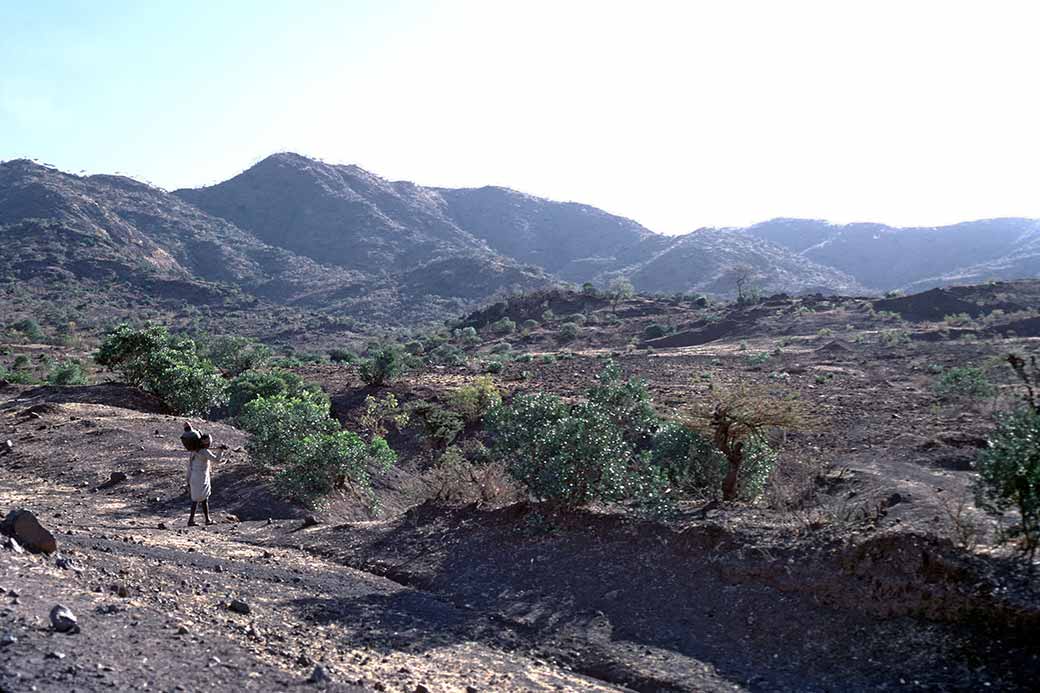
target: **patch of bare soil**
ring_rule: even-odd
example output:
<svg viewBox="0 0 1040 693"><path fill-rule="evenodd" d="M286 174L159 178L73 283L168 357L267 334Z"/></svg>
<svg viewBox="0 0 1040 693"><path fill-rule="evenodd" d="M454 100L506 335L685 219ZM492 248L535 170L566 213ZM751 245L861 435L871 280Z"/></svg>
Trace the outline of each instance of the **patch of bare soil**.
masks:
<svg viewBox="0 0 1040 693"><path fill-rule="evenodd" d="M306 681L318 666L331 678L330 690L429 691L616 690L611 686L552 665L495 641L472 636L473 612L391 580L331 563L301 550L300 511L274 499L236 451L242 435L226 426L193 421L230 447L229 457L214 470L213 526L186 529L187 500L183 490L186 455L179 444L180 418L78 401L73 388L57 394L53 400L7 387L0 409L0 430L15 446L0 458L0 497L6 507L29 507L58 538L60 557L0 550L0 690L289 690L313 688ZM47 618L52 607L60 603L74 610L81 632L69 635L53 632ZM108 484L114 470L126 472L127 480Z"/></svg>

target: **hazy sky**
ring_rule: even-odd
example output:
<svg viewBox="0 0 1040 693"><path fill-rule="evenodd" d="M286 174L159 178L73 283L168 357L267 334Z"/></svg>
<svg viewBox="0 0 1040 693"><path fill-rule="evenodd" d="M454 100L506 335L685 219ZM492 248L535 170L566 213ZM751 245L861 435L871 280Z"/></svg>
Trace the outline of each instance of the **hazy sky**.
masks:
<svg viewBox="0 0 1040 693"><path fill-rule="evenodd" d="M585 202L635 219L657 231L675 234L706 225L741 225L782 215L929 225L990 216L1040 216L1040 60L1037 49L1040 3L975 0L693 2L530 0L332 2L253 0L246 2L0 0L0 160L28 156L73 172L122 172L170 189L218 182L274 151L291 150L336 163L355 163L385 177L441 186L502 185L555 199Z"/></svg>

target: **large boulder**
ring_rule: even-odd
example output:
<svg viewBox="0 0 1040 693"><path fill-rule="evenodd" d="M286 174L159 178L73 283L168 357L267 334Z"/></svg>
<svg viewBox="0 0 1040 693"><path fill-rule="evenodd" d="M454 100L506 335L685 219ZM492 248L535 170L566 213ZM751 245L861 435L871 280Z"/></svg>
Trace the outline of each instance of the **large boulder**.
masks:
<svg viewBox="0 0 1040 693"><path fill-rule="evenodd" d="M52 555L57 549L57 543L54 537L39 521L31 511L24 509L11 510L0 525L0 532L14 538L24 547L33 552L41 552Z"/></svg>

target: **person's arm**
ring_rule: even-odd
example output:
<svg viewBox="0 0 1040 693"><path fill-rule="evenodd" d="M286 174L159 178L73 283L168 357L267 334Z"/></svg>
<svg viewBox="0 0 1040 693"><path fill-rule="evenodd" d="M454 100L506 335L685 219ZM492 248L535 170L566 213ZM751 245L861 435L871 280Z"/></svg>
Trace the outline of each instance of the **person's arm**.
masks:
<svg viewBox="0 0 1040 693"><path fill-rule="evenodd" d="M186 474L186 485L190 488L191 473L192 461L193 456L190 456L188 460Z"/></svg>

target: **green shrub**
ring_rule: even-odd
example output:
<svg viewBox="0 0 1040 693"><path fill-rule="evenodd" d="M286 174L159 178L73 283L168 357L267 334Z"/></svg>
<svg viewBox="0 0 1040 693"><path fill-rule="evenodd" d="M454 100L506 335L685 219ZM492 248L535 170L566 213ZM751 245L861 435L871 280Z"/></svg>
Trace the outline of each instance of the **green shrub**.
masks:
<svg viewBox="0 0 1040 693"><path fill-rule="evenodd" d="M246 403L237 419L238 426L252 435L247 448L254 462L266 469L276 469L289 463L300 441L306 436L315 434L334 433L339 427L337 422L329 417L329 406L327 401L319 402L307 397L288 397L283 394L269 397L260 397Z"/></svg>
<svg viewBox="0 0 1040 693"><path fill-rule="evenodd" d="M576 339L580 333L580 328L575 322L567 322L560 325L558 333L558 336L561 341L570 341Z"/></svg>
<svg viewBox="0 0 1040 693"><path fill-rule="evenodd" d="M251 339L238 336L230 335L219 337L207 343L201 351L213 364L227 376L233 378L248 370L260 369L272 359L272 352L270 348Z"/></svg>
<svg viewBox="0 0 1040 693"><path fill-rule="evenodd" d="M343 487L349 482L371 496L371 483L370 470L384 471L389 469L396 460L396 456L383 438L376 438L368 445L357 434L344 430L334 432L313 434L302 437L294 447L294 453L275 478L276 487L285 495L311 507L321 507L326 497L334 490Z"/></svg>
<svg viewBox="0 0 1040 693"><path fill-rule="evenodd" d="M723 481L729 468L726 458L705 436L676 422L664 422L654 434L652 449L652 460L654 465L661 469L673 486L684 494L709 498L720 498ZM744 461L738 473L737 490L737 500L752 501L762 494L766 482L776 466L777 454L758 436L749 439Z"/></svg>
<svg viewBox="0 0 1040 693"><path fill-rule="evenodd" d="M434 364L453 366L459 366L464 364L466 360L465 354L456 347L450 344L445 343L438 346L427 356L427 361Z"/></svg>
<svg viewBox="0 0 1040 693"><path fill-rule="evenodd" d="M749 366L756 367L763 365L769 361L771 357L770 353L766 352L760 352L755 354L751 354L746 357L747 362Z"/></svg>
<svg viewBox="0 0 1040 693"><path fill-rule="evenodd" d="M32 342L38 342L44 339L44 335L40 326L36 320L27 318L16 322L11 326L13 330L22 333L25 338Z"/></svg>
<svg viewBox="0 0 1040 693"><path fill-rule="evenodd" d="M634 501L645 509L660 512L671 507L667 480L651 462L649 452L637 452L603 407L593 402L569 404L556 395L539 393L517 396L509 406L498 406L485 419L486 428L494 438L494 454L505 463L511 476L525 485L531 494L540 500L567 507L577 507L593 501Z"/></svg>
<svg viewBox="0 0 1040 693"><path fill-rule="evenodd" d="M666 335L667 331L664 326L655 323L646 327L643 333L644 339L654 339L662 337Z"/></svg>
<svg viewBox="0 0 1040 693"><path fill-rule="evenodd" d="M14 360L11 367L15 370L27 370L31 369L31 362L28 356L24 354L19 354Z"/></svg>
<svg viewBox="0 0 1040 693"><path fill-rule="evenodd" d="M530 331L536 329L539 325L539 321L532 319L527 319L522 323L522 327L524 331Z"/></svg>
<svg viewBox="0 0 1040 693"><path fill-rule="evenodd" d="M50 372L48 376L48 382L54 385L64 386L85 385L88 383L86 373L80 361L74 359L70 359L63 362Z"/></svg>
<svg viewBox="0 0 1040 693"><path fill-rule="evenodd" d="M479 343L481 340L475 328L471 326L456 330L456 338L460 340L465 345L471 345Z"/></svg>
<svg viewBox="0 0 1040 693"><path fill-rule="evenodd" d="M598 378L598 382L586 391L586 396L591 403L598 405L621 431L626 441L634 445L641 446L648 441L660 423L652 404L645 382L633 380L623 380L621 370L616 362L608 361Z"/></svg>
<svg viewBox="0 0 1040 693"><path fill-rule="evenodd" d="M982 369L974 367L956 367L943 372L935 382L935 390L940 396L949 397L960 397L978 399L990 397L996 394L996 386L989 381Z"/></svg>
<svg viewBox="0 0 1040 693"><path fill-rule="evenodd" d="M979 453L974 464L979 474L979 482L976 488L976 499L979 506L990 511L1002 514L1011 509L1018 511L1018 523L1010 528L1009 536L1019 538L1031 570L1037 549L1040 544L1040 416L1032 408L1024 407L1017 411L1006 415L1000 421L996 432L991 436L988 447Z"/></svg>
<svg viewBox="0 0 1040 693"><path fill-rule="evenodd" d="M406 352L414 356L422 356L425 352L425 348L422 342L417 340L412 340L405 343L404 348Z"/></svg>
<svg viewBox="0 0 1040 693"><path fill-rule="evenodd" d="M442 449L451 444L462 431L464 427L464 422L461 415L453 411L424 400L420 400L410 404L410 413L420 421L428 438L435 449Z"/></svg>
<svg viewBox="0 0 1040 693"><path fill-rule="evenodd" d="M316 385L305 383L301 377L292 372L280 369L274 369L266 371L247 371L232 380L228 387L228 414L233 417L238 416L247 403L260 397L272 397L278 395L289 397L304 397L313 399L318 403L327 402L327 395Z"/></svg>
<svg viewBox="0 0 1040 693"><path fill-rule="evenodd" d="M405 369L405 363L398 349L392 346L386 346L377 350L371 357L363 362L359 370L363 382L370 386L382 386L399 376Z"/></svg>
<svg viewBox="0 0 1040 693"><path fill-rule="evenodd" d="M226 402L226 382L211 362L200 355L196 344L192 339L172 337L164 327L152 325L138 330L124 323L107 332L94 358L98 364L121 374L129 384L140 387L154 394L176 413L184 415L203 415Z"/></svg>
<svg viewBox="0 0 1040 693"><path fill-rule="evenodd" d="M349 350L341 348L335 348L328 351L330 360L335 363L344 363L351 364L355 363L358 359L357 355L353 352Z"/></svg>
<svg viewBox="0 0 1040 693"><path fill-rule="evenodd" d="M453 391L448 397L449 406L456 412L461 415L466 424L472 425L480 422L491 409L501 404L502 400L501 394L490 377L479 377L472 384L461 387Z"/></svg>
<svg viewBox="0 0 1040 693"><path fill-rule="evenodd" d="M511 319L507 317L503 317L503 318L491 324L492 331L497 334L508 334L514 332L516 328L516 323Z"/></svg>
<svg viewBox="0 0 1040 693"><path fill-rule="evenodd" d="M31 372L22 370L9 370L0 365L0 379L9 383L16 384L35 384L38 382Z"/></svg>

